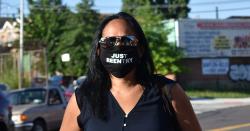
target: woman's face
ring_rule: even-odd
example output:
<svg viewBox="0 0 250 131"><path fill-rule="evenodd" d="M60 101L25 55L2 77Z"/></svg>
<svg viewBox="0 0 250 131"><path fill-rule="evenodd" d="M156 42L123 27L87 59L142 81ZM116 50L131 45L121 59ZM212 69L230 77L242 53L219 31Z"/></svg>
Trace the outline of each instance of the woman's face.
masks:
<svg viewBox="0 0 250 131"><path fill-rule="evenodd" d="M139 55L138 48L138 39L137 39L133 30L125 20L121 19L114 19L109 22L104 28L102 33L102 37L99 41L99 56L102 63L105 68L111 75L116 77L118 78L122 78L126 76L134 69L140 60Z"/></svg>
<svg viewBox="0 0 250 131"><path fill-rule="evenodd" d="M129 26L129 25L125 20L121 19L113 19L115 20L111 20L104 28L102 34L102 38L112 37L116 36L114 37L122 36L120 37L125 36L133 36L137 37L135 32L131 26ZM137 38L136 37L137 41L136 44L138 48L137 47L140 58L142 56L143 52L144 51L142 46L138 45L142 43L139 43L139 39ZM99 54L99 49L97 50L98 54Z"/></svg>

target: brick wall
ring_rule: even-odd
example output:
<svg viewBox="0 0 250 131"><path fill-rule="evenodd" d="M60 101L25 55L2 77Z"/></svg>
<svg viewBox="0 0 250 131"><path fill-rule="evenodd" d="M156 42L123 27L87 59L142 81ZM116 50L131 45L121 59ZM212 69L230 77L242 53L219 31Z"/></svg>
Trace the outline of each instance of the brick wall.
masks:
<svg viewBox="0 0 250 131"><path fill-rule="evenodd" d="M177 81L186 87L191 87L210 88L222 88L220 87L227 88L233 88L246 87L250 88L250 80L247 80L246 76L247 74L249 79L250 77L250 67L248 68L247 70L247 66L250 65L250 57L240 57L242 58L236 57L238 58L229 58L229 70L227 74L225 75L203 75L202 72L202 59L200 58L188 59L184 59L180 62L185 69L183 73L177 75ZM240 71L245 73L238 74L240 75L244 75L244 79L233 80L232 79L229 74L231 70L230 69L232 65L236 65L236 67L240 65L243 65L244 71ZM237 79L238 75L236 78Z"/></svg>

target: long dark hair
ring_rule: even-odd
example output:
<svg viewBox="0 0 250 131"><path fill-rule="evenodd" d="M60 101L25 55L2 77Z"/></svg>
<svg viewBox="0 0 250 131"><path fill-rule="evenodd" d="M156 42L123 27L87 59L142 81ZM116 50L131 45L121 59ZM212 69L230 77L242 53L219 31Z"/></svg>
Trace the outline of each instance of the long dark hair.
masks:
<svg viewBox="0 0 250 131"><path fill-rule="evenodd" d="M109 90L111 87L111 82L109 74L105 69L101 63L100 59L97 53L98 43L98 42L102 36L102 33L105 26L111 21L115 19L121 19L125 20L134 31L139 41L139 47L142 51L142 55L140 59L140 63L138 64L137 65L136 71L135 73L137 82L141 84L146 88L149 87L147 82L149 82L154 72L154 67L147 40L142 29L139 24L134 17L124 12L119 12L119 13L106 17L101 23L98 28L94 37L93 43L92 44L92 48L89 59L89 68L88 68L86 80L82 83L80 87L80 91L82 92L83 96L87 100L83 100L90 104L93 111L95 115L96 115L100 118L105 118L105 112L107 108L107 94Z"/></svg>

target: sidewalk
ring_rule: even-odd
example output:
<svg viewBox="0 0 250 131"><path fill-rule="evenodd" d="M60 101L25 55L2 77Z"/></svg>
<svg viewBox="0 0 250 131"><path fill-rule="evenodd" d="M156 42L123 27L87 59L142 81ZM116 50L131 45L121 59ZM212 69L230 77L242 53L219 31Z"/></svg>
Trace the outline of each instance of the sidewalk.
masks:
<svg viewBox="0 0 250 131"><path fill-rule="evenodd" d="M235 107L242 106L250 105L250 98L217 98L213 99L197 98L191 98L191 103L193 107L196 114L198 114L210 111L214 111L220 109Z"/></svg>

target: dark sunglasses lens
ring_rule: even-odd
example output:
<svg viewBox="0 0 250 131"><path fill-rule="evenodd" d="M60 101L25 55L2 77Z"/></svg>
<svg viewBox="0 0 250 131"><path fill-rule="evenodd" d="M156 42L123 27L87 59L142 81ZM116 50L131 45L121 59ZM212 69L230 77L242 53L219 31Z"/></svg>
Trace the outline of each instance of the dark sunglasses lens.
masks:
<svg viewBox="0 0 250 131"><path fill-rule="evenodd" d="M120 41L122 45L128 46L128 44L129 46L132 40L128 37L124 36L125 37L121 37L121 41Z"/></svg>
<svg viewBox="0 0 250 131"><path fill-rule="evenodd" d="M111 37L107 38L105 43L107 47L113 47L116 43L117 40L116 37Z"/></svg>
<svg viewBox="0 0 250 131"><path fill-rule="evenodd" d="M127 46L131 46L135 44L134 43L136 39L135 37L131 36L124 36L120 37L109 37L105 38L101 43L100 41L101 46L105 48L109 48L115 46L116 46L116 45L119 41L119 45Z"/></svg>
<svg viewBox="0 0 250 131"><path fill-rule="evenodd" d="M109 37L107 38L106 38L102 41L100 43L101 46L105 48L109 48L114 46L116 42L116 38L114 37Z"/></svg>

